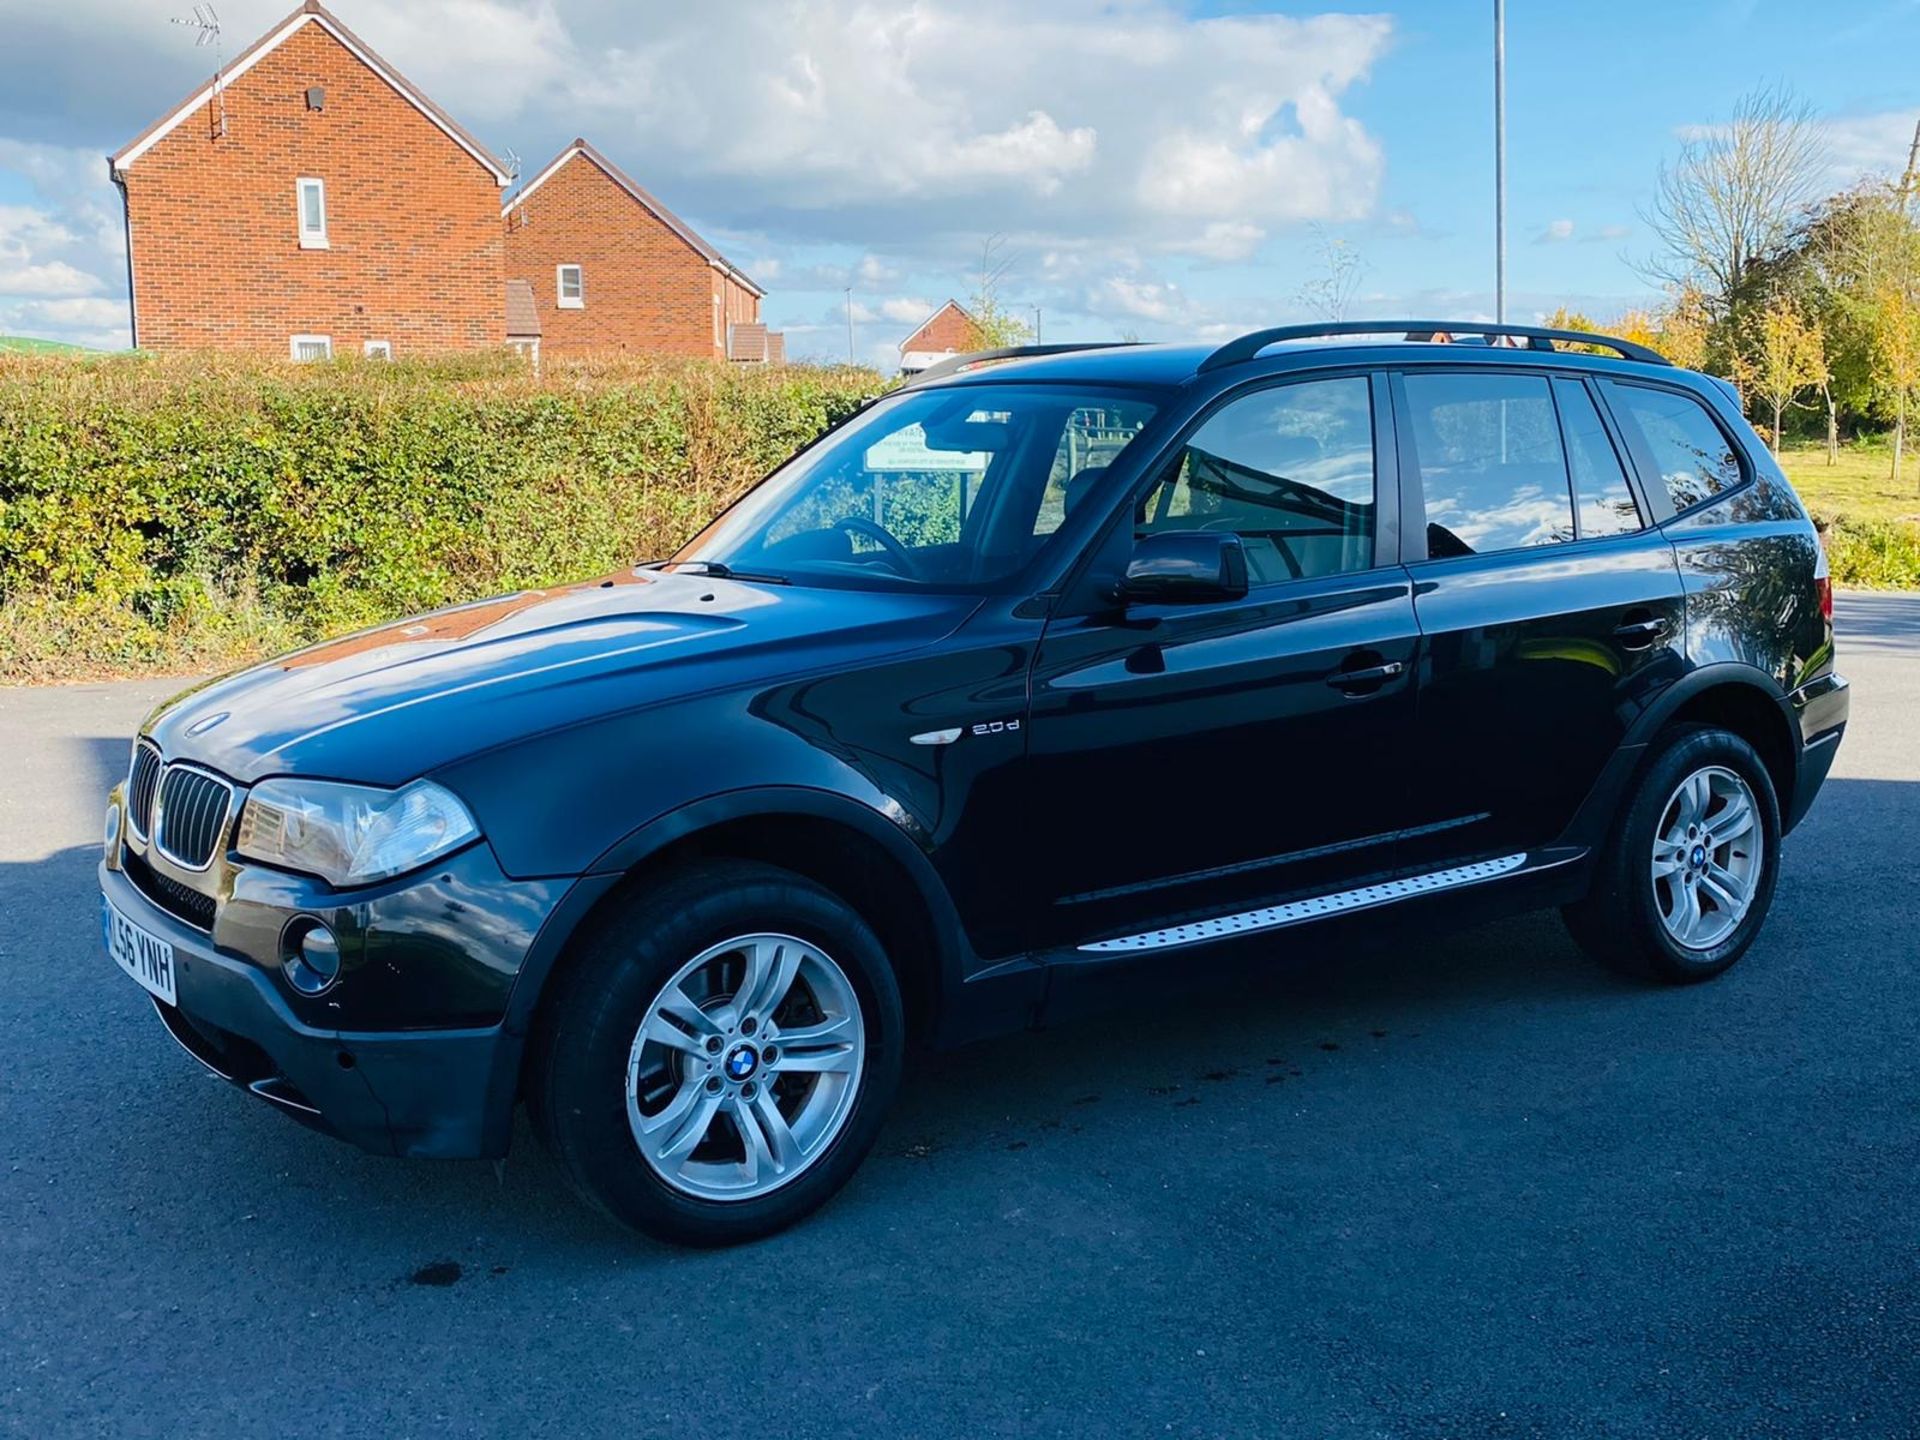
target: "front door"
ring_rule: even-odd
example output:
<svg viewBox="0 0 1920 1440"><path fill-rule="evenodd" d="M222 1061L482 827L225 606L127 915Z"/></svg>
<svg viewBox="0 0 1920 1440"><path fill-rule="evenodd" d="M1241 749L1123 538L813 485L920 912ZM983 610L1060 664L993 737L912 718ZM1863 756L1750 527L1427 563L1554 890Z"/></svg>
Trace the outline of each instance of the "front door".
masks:
<svg viewBox="0 0 1920 1440"><path fill-rule="evenodd" d="M1030 887L1036 943L1047 948L1149 928L1167 920L1229 915L1266 899L1330 891L1390 865L1403 806L1417 636L1409 579L1381 538L1396 497L1382 478L1375 424L1391 424L1380 382L1358 373L1245 391L1208 412L1130 501L1134 531L1234 530L1247 548L1250 590L1242 600L1194 605L1147 604L1054 620L1043 635L1033 674L1029 743Z"/></svg>
<svg viewBox="0 0 1920 1440"><path fill-rule="evenodd" d="M1476 368L1471 371L1406 371L1397 391L1408 534L1426 543L1409 561L1423 635L1410 862L1512 855L1548 845L1565 829L1648 697L1681 669L1682 592L1672 548L1660 531L1647 528L1615 443L1585 379Z"/></svg>

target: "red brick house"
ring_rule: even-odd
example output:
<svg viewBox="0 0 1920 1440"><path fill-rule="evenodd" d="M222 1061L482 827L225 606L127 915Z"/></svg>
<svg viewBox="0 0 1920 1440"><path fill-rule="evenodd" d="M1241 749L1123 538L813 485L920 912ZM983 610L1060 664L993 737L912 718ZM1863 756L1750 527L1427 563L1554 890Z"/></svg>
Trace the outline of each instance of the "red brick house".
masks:
<svg viewBox="0 0 1920 1440"><path fill-rule="evenodd" d="M135 345L151 349L218 348L310 358L499 346L507 339L499 194L513 178L497 158L318 3L308 1L109 160L125 201Z"/></svg>
<svg viewBox="0 0 1920 1440"><path fill-rule="evenodd" d="M567 148L506 202L505 273L509 281L526 281L535 297L542 350L553 354L623 350L763 362L782 359L781 337L760 323L759 305L765 292L661 203L582 138Z"/></svg>
<svg viewBox="0 0 1920 1440"><path fill-rule="evenodd" d="M902 372L917 373L952 355L972 352L983 348L977 326L970 314L954 300L950 299L900 343Z"/></svg>

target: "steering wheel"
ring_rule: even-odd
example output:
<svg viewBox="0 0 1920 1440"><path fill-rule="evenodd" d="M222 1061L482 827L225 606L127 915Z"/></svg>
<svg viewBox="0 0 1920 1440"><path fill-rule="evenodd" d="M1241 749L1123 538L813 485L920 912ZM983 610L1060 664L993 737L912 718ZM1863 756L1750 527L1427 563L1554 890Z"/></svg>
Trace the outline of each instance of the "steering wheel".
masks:
<svg viewBox="0 0 1920 1440"><path fill-rule="evenodd" d="M896 570L904 577L918 577L919 566L913 554L893 535L877 523L860 516L845 516L835 522L835 528L867 537L880 546Z"/></svg>

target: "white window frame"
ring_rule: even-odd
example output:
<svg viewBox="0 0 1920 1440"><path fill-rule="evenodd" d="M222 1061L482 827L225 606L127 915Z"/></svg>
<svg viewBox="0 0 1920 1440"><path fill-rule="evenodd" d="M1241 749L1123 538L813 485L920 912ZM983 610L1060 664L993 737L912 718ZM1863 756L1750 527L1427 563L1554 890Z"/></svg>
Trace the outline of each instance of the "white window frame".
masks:
<svg viewBox="0 0 1920 1440"><path fill-rule="evenodd" d="M327 225L325 182L317 177L300 177L296 183L296 215L299 243L302 249L330 249ZM310 187L318 192L320 207L320 226L316 229L310 228L307 223L305 196Z"/></svg>
<svg viewBox="0 0 1920 1440"><path fill-rule="evenodd" d="M391 341L383 339L370 339L363 342L363 357L368 358L377 358L389 361L393 360L393 351Z"/></svg>
<svg viewBox="0 0 1920 1440"><path fill-rule="evenodd" d="M290 337L290 356L293 360L309 363L316 361L329 361L334 358L333 345L330 335L297 334ZM319 345L324 347L324 354L319 356L304 356L300 353L302 345Z"/></svg>
<svg viewBox="0 0 1920 1440"><path fill-rule="evenodd" d="M578 263L556 264L556 303L558 308L573 309L585 309L584 284L584 267ZM565 275L569 270L575 273L575 286L577 293L570 297L566 292Z"/></svg>

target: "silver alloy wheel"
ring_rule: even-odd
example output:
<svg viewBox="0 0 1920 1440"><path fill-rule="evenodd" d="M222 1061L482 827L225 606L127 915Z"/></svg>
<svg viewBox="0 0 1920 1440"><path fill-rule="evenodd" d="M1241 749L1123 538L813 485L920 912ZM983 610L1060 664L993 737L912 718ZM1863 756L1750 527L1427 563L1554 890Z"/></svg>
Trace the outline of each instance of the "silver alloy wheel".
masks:
<svg viewBox="0 0 1920 1440"><path fill-rule="evenodd" d="M1652 849L1651 871L1657 909L1669 934L1679 945L1692 950L1710 950L1731 935L1748 911L1760 881L1765 840L1756 798L1746 779L1728 768L1710 765L1690 774L1681 782L1664 808Z"/></svg>
<svg viewBox="0 0 1920 1440"><path fill-rule="evenodd" d="M864 1073L864 1025L858 998L844 970L819 947L785 934L751 934L712 945L682 966L655 997L633 1040L627 1069L626 1108L633 1137L646 1163L670 1188L704 1200L738 1201L758 1198L794 1180L825 1152L846 1123Z"/></svg>

